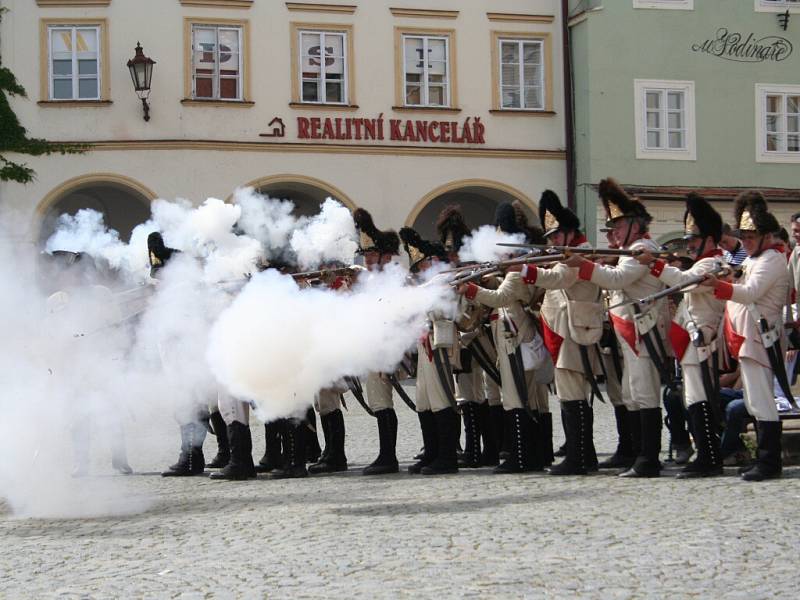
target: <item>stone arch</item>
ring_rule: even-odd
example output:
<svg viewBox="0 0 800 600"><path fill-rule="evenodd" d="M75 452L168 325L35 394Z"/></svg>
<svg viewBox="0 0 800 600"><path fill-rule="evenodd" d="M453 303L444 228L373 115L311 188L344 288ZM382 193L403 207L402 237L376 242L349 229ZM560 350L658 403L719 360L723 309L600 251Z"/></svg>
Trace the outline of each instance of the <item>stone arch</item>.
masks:
<svg viewBox="0 0 800 600"><path fill-rule="evenodd" d="M107 226L118 231L122 240L127 242L134 227L150 218L150 204L157 196L151 189L129 177L112 173L94 173L76 177L62 183L50 191L37 206L32 231L32 240L39 245L43 245L53 232L58 218L61 214L68 213L73 214L82 208L90 208L102 213Z"/></svg>
<svg viewBox="0 0 800 600"><path fill-rule="evenodd" d="M257 191L275 198L291 200L295 205L295 214L299 216L310 216L319 212L319 208L328 196L340 202L353 212L357 205L343 192L338 188L324 181L311 177L293 174L277 174L260 178L247 183L244 187L252 187ZM232 200L231 195L226 201Z"/></svg>
<svg viewBox="0 0 800 600"><path fill-rule="evenodd" d="M440 211L449 204L460 204L467 224L471 229L481 225L494 223L495 208L502 202L520 201L527 210L530 223L538 223L538 204L527 195L513 187L502 183L483 179L469 179L456 181L437 187L419 200L407 217L405 225L413 227L425 238L432 239L436 237L435 222Z"/></svg>

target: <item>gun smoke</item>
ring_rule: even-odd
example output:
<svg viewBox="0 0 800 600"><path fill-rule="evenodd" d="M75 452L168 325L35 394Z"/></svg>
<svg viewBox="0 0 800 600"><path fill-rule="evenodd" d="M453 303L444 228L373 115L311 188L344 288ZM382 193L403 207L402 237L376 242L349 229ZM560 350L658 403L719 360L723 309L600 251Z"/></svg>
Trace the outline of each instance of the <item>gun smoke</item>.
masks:
<svg viewBox="0 0 800 600"><path fill-rule="evenodd" d="M293 261L306 270L333 263L351 263L358 244L350 210L329 198L314 217L294 217L293 204L240 188L230 204L211 197L198 207L185 200L154 200L150 219L135 228L128 244L104 224L101 214L86 209L61 217L56 231L46 244L46 252L66 251L83 254L75 263L33 256L29 249L0 244L0 277L15 282L0 298L5 341L0 356L1 408L5 417L0 423L0 495L19 517L83 517L140 512L152 505L152 499L129 497L124 478L71 478L76 459L122 439L123 423L154 423L151 435L178 437L177 422L200 406L214 404L219 391L255 403L259 419L295 415L310 405L318 391L346 376L393 369L422 332L428 312L451 311L455 300L446 284L408 285L405 270L391 264L384 273L364 274L351 291L299 287L292 277L270 270L259 272L259 264L272 260ZM153 281L150 277L146 238L152 231L160 231L167 245L179 250ZM43 266L38 277L16 266L39 261ZM146 441L129 436L130 447Z"/></svg>

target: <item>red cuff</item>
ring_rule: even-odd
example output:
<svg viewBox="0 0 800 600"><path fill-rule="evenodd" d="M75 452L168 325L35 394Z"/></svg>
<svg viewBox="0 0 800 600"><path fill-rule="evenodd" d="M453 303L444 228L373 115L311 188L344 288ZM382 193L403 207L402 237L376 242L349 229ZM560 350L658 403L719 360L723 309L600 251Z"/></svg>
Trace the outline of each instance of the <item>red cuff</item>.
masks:
<svg viewBox="0 0 800 600"><path fill-rule="evenodd" d="M582 280L590 281L595 267L595 263L590 261L584 261L579 268L579 278Z"/></svg>
<svg viewBox="0 0 800 600"><path fill-rule="evenodd" d="M720 281L718 285L714 291L714 295L717 299L726 300L731 300L733 293L733 284L724 281Z"/></svg>
<svg viewBox="0 0 800 600"><path fill-rule="evenodd" d="M470 282L467 286L467 291L466 289L465 297L469 300L473 300L477 294L479 287L475 284Z"/></svg>
<svg viewBox="0 0 800 600"><path fill-rule="evenodd" d="M657 278L660 277L663 270L667 263L662 259L657 259L653 264L650 270L651 275Z"/></svg>
<svg viewBox="0 0 800 600"><path fill-rule="evenodd" d="M536 265L530 264L525 266L525 274L523 280L525 283L530 285L535 284L538 276L538 269Z"/></svg>

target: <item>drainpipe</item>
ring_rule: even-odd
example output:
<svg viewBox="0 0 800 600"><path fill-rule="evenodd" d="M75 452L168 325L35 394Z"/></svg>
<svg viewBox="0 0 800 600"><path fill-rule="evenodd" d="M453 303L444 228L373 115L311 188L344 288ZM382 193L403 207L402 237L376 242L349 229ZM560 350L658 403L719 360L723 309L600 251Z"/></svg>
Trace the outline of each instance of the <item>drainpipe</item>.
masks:
<svg viewBox="0 0 800 600"><path fill-rule="evenodd" d="M569 24L569 11L568 0L561 0L562 37L564 108L566 169L567 203L569 208L577 212L576 202L575 161L574 138L573 87L571 50Z"/></svg>

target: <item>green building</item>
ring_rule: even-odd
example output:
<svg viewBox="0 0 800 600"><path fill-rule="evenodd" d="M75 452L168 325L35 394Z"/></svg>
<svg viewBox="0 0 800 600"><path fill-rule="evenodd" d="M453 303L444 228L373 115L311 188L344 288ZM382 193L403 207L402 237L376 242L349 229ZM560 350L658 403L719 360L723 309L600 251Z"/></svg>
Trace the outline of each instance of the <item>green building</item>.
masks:
<svg viewBox="0 0 800 600"><path fill-rule="evenodd" d="M725 219L732 220L732 200L742 189L761 188L781 222L788 223L788 215L800 209L800 0L569 0L569 21L573 80L575 205L593 241L604 218L596 190L598 181L613 175L627 190L643 199L654 218L652 236L663 242L681 232L685 193L695 190L712 200Z"/></svg>

